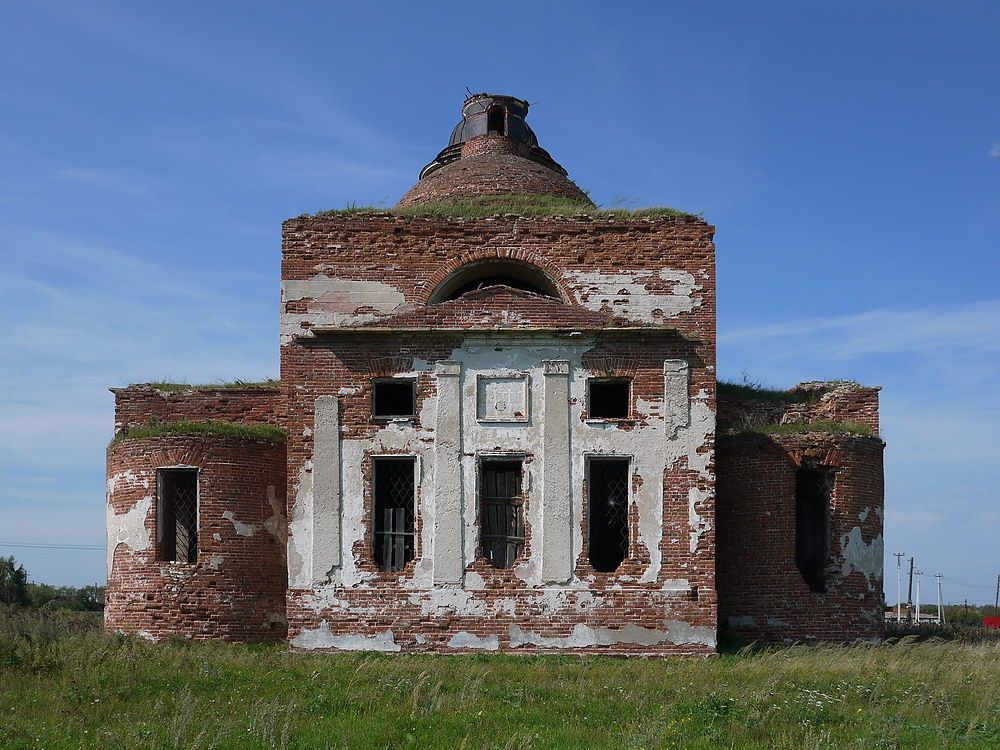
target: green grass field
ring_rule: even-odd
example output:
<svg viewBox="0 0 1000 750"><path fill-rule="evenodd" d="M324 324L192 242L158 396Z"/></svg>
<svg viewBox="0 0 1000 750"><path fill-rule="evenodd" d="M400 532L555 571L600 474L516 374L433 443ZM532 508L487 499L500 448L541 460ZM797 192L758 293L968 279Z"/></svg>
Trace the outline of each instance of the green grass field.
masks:
<svg viewBox="0 0 1000 750"><path fill-rule="evenodd" d="M863 748L1000 747L1000 643L898 642L877 647L747 650L710 659L623 660L595 657L316 655L291 654L282 646L248 646L176 641L154 644L136 638L105 635L93 615L0 609L0 747L9 748L578 748L852 747Z"/></svg>

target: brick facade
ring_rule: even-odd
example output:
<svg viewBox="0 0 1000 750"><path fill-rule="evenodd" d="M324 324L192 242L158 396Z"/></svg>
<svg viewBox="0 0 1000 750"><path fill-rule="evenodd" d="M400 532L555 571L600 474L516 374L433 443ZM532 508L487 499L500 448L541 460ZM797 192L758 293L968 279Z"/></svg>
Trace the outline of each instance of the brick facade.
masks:
<svg viewBox="0 0 1000 750"><path fill-rule="evenodd" d="M775 640L856 640L877 635L881 612L882 442L827 429L769 437L752 432L763 425L847 422L878 432L877 390L850 384L802 384L797 395L767 403L752 399L717 401L714 227L690 215L428 216L352 211L293 218L282 225L281 382L276 387L166 391L147 385L115 390L117 440L108 448L109 628L159 637L170 634L248 640L287 639L298 650L491 651L649 655L714 653L718 624L750 636ZM524 123L528 104L510 97L474 95L450 141L399 204L529 194L590 204ZM810 592L796 566L795 466L803 462L835 470L826 594ZM199 469L198 561L190 564L158 561L157 467L191 466ZM523 518L508 529L521 553L500 568L484 554L483 468L498 459L521 468L517 506ZM287 445L227 436L128 437L127 429L155 422L208 422L275 425L287 432ZM414 410L376 415L374 389L386 377L406 394L412 381ZM374 479L392 460L401 504L387 512ZM602 416L589 395L610 379L622 395L614 417ZM614 514L613 539L603 542L592 532ZM617 566L600 563L601 544L613 545ZM390 538L396 563L375 555ZM716 448L716 412L728 431ZM600 484L610 461L616 489Z"/></svg>
<svg viewBox="0 0 1000 750"><path fill-rule="evenodd" d="M157 639L174 634L195 638L213 638L237 641L281 641L286 635L285 599L286 583L285 548L285 448L284 444L228 437L173 436L114 441L107 450L108 568L105 614L107 628ZM157 468L182 466L198 468L198 554L196 563L161 562L157 531Z"/></svg>
<svg viewBox="0 0 1000 750"><path fill-rule="evenodd" d="M793 435L743 437L720 441L717 450L718 586L720 627L746 637L770 641L869 641L883 635L883 443L877 438L816 432ZM826 568L827 592L812 593L795 565L795 469L808 457L833 470L835 477L830 516L830 557Z"/></svg>
<svg viewBox="0 0 1000 750"><path fill-rule="evenodd" d="M282 422L285 402L284 394L279 387L235 387L203 388L174 391L166 391L151 385L138 385L125 388L110 389L115 396L115 431L147 425L153 422L191 422L220 421L241 424L264 424L277 425Z"/></svg>

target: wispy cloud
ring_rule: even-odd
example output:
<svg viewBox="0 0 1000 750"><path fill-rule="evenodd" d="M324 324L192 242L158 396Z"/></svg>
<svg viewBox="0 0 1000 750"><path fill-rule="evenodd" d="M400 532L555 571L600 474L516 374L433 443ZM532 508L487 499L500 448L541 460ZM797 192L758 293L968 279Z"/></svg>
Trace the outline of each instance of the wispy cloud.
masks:
<svg viewBox="0 0 1000 750"><path fill-rule="evenodd" d="M1000 353L1000 299L947 308L928 308L903 310L883 309L850 315L825 318L807 318L720 332L719 345L756 343L771 340L808 338L814 350L839 361L873 354L962 348Z"/></svg>
<svg viewBox="0 0 1000 750"><path fill-rule="evenodd" d="M994 144L989 153L990 157L995 158L1000 158L1000 142Z"/></svg>
<svg viewBox="0 0 1000 750"><path fill-rule="evenodd" d="M65 168L56 171L55 178L63 182L77 184L92 188L137 196L147 194L145 186L138 185L120 171L90 168Z"/></svg>

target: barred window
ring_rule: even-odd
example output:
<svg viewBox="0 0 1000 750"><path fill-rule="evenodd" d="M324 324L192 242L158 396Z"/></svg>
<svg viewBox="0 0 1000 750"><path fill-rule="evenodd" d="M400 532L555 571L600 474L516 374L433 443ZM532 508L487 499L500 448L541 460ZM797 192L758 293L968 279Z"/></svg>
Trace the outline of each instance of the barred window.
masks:
<svg viewBox="0 0 1000 750"><path fill-rule="evenodd" d="M829 556L830 538L830 506L834 482L834 470L816 465L802 465L795 472L795 519L796 523L795 550L796 565L811 591L818 593L826 593L826 568Z"/></svg>
<svg viewBox="0 0 1000 750"><path fill-rule="evenodd" d="M372 480L372 491L374 500L373 517L373 557L377 566L384 571L399 571L414 558L415 546L415 476L416 460L412 457L381 457L373 459Z"/></svg>
<svg viewBox="0 0 1000 750"><path fill-rule="evenodd" d="M591 459L588 463L589 531L588 535L589 561L596 571L614 572L628 556L629 544L628 504L629 496L629 459L614 458Z"/></svg>
<svg viewBox="0 0 1000 750"><path fill-rule="evenodd" d="M158 502L157 525L158 559L165 561L188 563L197 563L198 501L198 470L193 468L181 469L157 469L157 490Z"/></svg>
<svg viewBox="0 0 1000 750"><path fill-rule="evenodd" d="M522 480L522 462L506 460L484 460L480 465L480 545L482 554L496 568L510 568L524 551L525 539L523 511Z"/></svg>

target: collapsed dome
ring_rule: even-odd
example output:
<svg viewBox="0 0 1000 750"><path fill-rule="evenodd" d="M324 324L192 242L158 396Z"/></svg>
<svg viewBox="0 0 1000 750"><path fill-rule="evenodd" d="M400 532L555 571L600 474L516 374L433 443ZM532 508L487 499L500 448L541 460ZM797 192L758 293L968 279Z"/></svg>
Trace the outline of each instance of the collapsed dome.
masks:
<svg viewBox="0 0 1000 750"><path fill-rule="evenodd" d="M567 177L567 171L539 146L537 137L525 120L529 106L527 101L508 96L482 93L473 95L466 99L462 108L462 119L453 129L448 146L420 171L420 181L403 196L398 205L403 206L435 202L446 202L488 196L523 195L548 195L593 205L587 195Z"/></svg>

